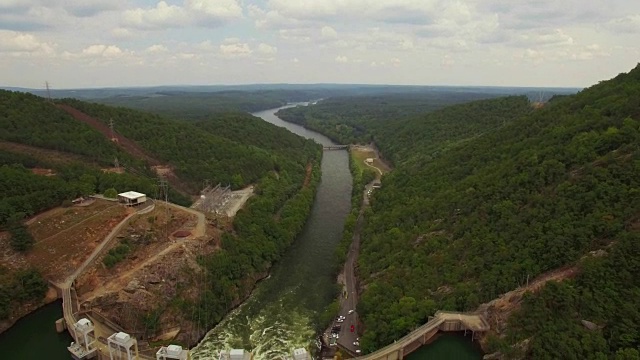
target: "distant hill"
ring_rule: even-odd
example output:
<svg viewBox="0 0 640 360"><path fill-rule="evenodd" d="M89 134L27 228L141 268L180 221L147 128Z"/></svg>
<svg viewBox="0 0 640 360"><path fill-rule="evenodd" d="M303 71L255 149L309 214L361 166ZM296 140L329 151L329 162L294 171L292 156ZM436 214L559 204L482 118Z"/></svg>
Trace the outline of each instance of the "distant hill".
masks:
<svg viewBox="0 0 640 360"><path fill-rule="evenodd" d="M574 89L553 89L478 87L391 87L378 94L362 94L347 96L337 96L324 100L313 106L282 109L277 114L283 120L299 124L322 133L339 143L366 143L373 140L380 143L385 141L390 133L397 131L413 131L413 124L407 123L408 118L416 118L413 123L419 123L422 115L451 105L492 98L508 96L525 96L533 101L546 100L557 94L572 94L578 91Z"/></svg>

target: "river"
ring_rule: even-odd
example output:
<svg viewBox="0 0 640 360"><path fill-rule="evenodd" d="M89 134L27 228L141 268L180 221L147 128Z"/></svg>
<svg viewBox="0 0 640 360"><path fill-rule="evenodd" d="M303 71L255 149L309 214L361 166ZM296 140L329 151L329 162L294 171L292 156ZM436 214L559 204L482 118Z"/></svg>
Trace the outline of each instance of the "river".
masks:
<svg viewBox="0 0 640 360"><path fill-rule="evenodd" d="M207 334L204 339L192 352L192 359L208 359L220 349L241 348L253 351L255 360L274 360L290 354L293 349L302 347L311 349L314 345L318 324L318 316L335 297L337 289L333 268L333 254L342 235L343 224L350 209L352 180L349 170L347 151L325 151L321 165L322 179L318 187L314 204L304 229L284 256L272 269L270 277L259 284L250 298ZM282 121L273 114L279 109L272 109L253 114L264 120L324 145L333 144L328 138L297 125Z"/></svg>

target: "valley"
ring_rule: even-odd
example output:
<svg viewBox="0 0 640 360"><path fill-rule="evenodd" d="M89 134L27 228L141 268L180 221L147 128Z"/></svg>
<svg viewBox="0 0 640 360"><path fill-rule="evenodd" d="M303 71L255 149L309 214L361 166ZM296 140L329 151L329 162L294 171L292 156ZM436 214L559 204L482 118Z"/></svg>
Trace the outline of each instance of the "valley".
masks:
<svg viewBox="0 0 640 360"><path fill-rule="evenodd" d="M17 289L20 296L1 298L5 329L23 315L58 297L48 287L67 291L65 311L92 319L100 339L122 330L136 338L142 358L151 358L162 345L181 344L197 359L215 356L220 350L245 349L257 360L287 358L295 348L315 353L316 339L323 343L322 354L334 356L414 358L439 341L459 347L445 332L461 332L476 341L488 358L570 358L571 354L618 359L633 353L639 338L628 325L639 313L627 302L636 295L638 199L638 105L635 100L639 67L573 95L551 96L543 104L513 93L464 92L447 97L387 94L344 96L339 93L325 100L297 103L252 114L194 112L185 120L168 119L166 109L153 114L70 99L52 104L34 96L2 92L2 105L33 112L31 117L5 112L0 121L10 131L0 137L0 181L3 197L0 204L2 274L0 290ZM117 193L132 190L144 192L153 200L136 209L117 203ZM48 129L33 120L51 117L60 124ZM482 356L469 349L469 359ZM343 327L335 330L338 315ZM116 123L114 134L107 124Z"/></svg>

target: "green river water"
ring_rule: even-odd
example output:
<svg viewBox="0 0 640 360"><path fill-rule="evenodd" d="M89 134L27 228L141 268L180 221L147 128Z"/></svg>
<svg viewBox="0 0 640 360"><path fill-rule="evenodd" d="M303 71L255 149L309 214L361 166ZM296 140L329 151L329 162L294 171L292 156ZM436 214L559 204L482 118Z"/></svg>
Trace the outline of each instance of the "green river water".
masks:
<svg viewBox="0 0 640 360"><path fill-rule="evenodd" d="M336 289L332 266L333 253L341 237L344 221L350 210L350 201L352 182L348 164L348 153L344 151L325 151L322 162L322 178L311 213L303 231L283 257L273 268L270 276L259 284L249 300L232 312L217 326L209 332L197 347L192 350L192 360L211 359L220 349L241 348L253 351L255 360L276 360L291 353L292 349L302 347L314 350L318 324L318 316L333 299ZM33 360L45 360L71 359L66 349L71 339L68 334L56 334L54 321L62 317L62 307L60 301L46 306L20 320L16 325L0 336L0 347L8 359ZM461 360L481 358L480 352L466 339L452 335L443 335L433 343L411 354L407 359L452 359ZM264 120L325 145L333 144L328 138L297 125L284 122L274 115L277 109L253 114Z"/></svg>

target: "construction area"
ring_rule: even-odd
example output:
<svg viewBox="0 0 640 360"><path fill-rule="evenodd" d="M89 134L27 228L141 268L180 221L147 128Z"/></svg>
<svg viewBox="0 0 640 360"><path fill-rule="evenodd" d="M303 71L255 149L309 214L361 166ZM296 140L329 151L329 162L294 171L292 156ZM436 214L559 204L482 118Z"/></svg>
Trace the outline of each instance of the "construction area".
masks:
<svg viewBox="0 0 640 360"><path fill-rule="evenodd" d="M203 190L202 190L200 198L190 207L206 214L210 214L218 216L225 216L229 218L234 217L237 212L253 194L254 187L250 186L244 189L236 191L231 191L229 186L224 187L219 184L214 187L208 186Z"/></svg>
<svg viewBox="0 0 640 360"><path fill-rule="evenodd" d="M199 256L212 253L219 248L220 230L208 224L203 214L194 210L167 203L156 201L155 208L151 212L131 218L115 235L115 239L75 281L79 314L84 314L96 324L96 333L103 337L115 331L126 332L137 339L140 352L150 355L153 350L149 343L177 340L181 343L189 343L199 338L204 330L184 318L177 307L170 306L177 298L192 300L198 299L200 288L191 285L201 277L202 269L197 261Z"/></svg>

